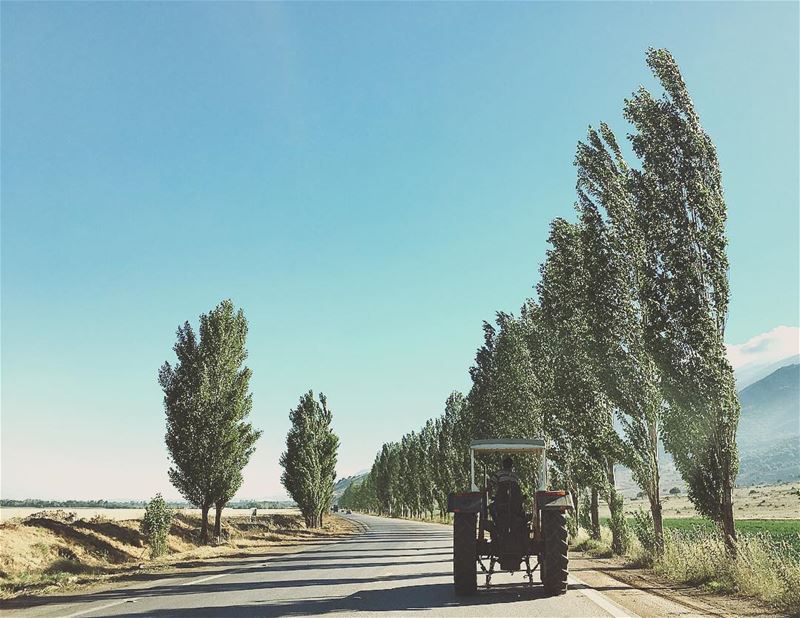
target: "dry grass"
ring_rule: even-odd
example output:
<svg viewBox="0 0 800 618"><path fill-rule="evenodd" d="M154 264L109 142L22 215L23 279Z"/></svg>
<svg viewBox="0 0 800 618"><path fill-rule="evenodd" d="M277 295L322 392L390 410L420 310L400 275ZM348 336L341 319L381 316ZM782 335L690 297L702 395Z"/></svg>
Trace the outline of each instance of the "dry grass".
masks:
<svg viewBox="0 0 800 618"><path fill-rule="evenodd" d="M648 551L633 537L630 552L625 558L628 567L649 569L671 582L701 587L713 592L737 594L757 600L783 613L800 616L800 553L794 539L789 536L777 536L764 532L740 534L735 558L729 554L721 535L715 528L696 526L665 530L665 546L662 555ZM602 541L591 540L586 530L581 528L576 536L569 541L571 549L584 552L590 556L598 558L610 557L610 530L602 525Z"/></svg>
<svg viewBox="0 0 800 618"><path fill-rule="evenodd" d="M739 539L736 558L730 555L720 534L703 530L667 530L665 536L665 547L662 555L649 555L638 546L632 554L634 564L651 566L658 573L675 582L702 586L716 591L742 594L762 601L779 610L792 614L800 613L800 561L792 546L786 541L776 540L766 534L743 536Z"/></svg>
<svg viewBox="0 0 800 618"><path fill-rule="evenodd" d="M734 488L734 502L735 520L751 519L800 519L800 481L792 483L785 483L778 485L765 485ZM697 513L684 491L683 495L662 495L663 518L697 517ZM625 513L629 516L641 509L649 510L649 503L646 497L637 499L628 497L625 501ZM608 517L608 507L601 503L601 516Z"/></svg>
<svg viewBox="0 0 800 618"><path fill-rule="evenodd" d="M108 520L123 521L143 518L145 508L106 508L84 507L69 507L68 511L76 514L75 519L83 519L87 520L98 517ZM23 520L34 514L41 512L43 508L25 507L0 507L0 522L4 523L13 520ZM251 508L233 508L225 507L223 511L223 517L228 518L249 516L252 510ZM259 514L263 515L270 514L296 514L300 511L296 508L282 508L278 509L258 509ZM201 511L194 508L181 508L180 513L199 516Z"/></svg>
<svg viewBox="0 0 800 618"><path fill-rule="evenodd" d="M323 529L306 529L299 514L274 514L258 517L254 522L248 517L223 518L222 535L212 545L199 545L200 518L192 514L180 513L174 519L168 540L169 553L156 560L149 560L145 537L139 532L139 520L111 521L97 517L90 520L74 520L64 512L50 512L41 516L0 524L0 598L29 594L37 594L105 579L114 579L142 569L163 569L188 561L208 559L232 554L265 553L272 548L293 545L351 534L358 528L352 522L335 516L327 517Z"/></svg>
<svg viewBox="0 0 800 618"><path fill-rule="evenodd" d="M606 526L601 526L601 540L592 539L586 530L582 528L578 528L578 534L570 539L570 549L583 552L591 557L598 558L609 558L613 556L611 548L611 532Z"/></svg>

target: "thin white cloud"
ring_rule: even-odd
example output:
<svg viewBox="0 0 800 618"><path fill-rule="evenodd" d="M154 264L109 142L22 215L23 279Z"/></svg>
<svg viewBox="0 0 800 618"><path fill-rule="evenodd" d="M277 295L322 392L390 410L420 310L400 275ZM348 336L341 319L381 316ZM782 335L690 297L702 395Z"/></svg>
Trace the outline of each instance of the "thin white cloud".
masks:
<svg viewBox="0 0 800 618"><path fill-rule="evenodd" d="M753 337L744 343L740 344L725 344L728 358L735 371L748 367L762 366L771 364L800 353L800 328L781 325L770 331Z"/></svg>

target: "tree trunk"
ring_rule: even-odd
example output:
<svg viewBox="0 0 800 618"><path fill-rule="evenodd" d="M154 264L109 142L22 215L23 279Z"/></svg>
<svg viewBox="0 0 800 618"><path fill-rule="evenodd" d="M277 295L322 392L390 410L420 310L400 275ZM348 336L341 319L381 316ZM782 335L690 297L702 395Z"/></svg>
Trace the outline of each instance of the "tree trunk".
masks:
<svg viewBox="0 0 800 618"><path fill-rule="evenodd" d="M224 507L224 502L216 502L215 505L215 514L214 533L213 531L214 536L217 540L221 537L221 514Z"/></svg>
<svg viewBox="0 0 800 618"><path fill-rule="evenodd" d="M323 527L324 515L324 511L321 511L319 515L318 523L318 527L321 528Z"/></svg>
<svg viewBox="0 0 800 618"><path fill-rule="evenodd" d="M664 546L663 520L662 507L659 494L649 497L652 519L653 519L654 533L657 546L659 553L663 550Z"/></svg>
<svg viewBox="0 0 800 618"><path fill-rule="evenodd" d="M629 537L623 509L624 505L624 500L622 495L616 490L615 483L614 462L609 459L607 464L608 492L608 502L610 513L610 526L612 533L612 543L611 548L614 553L621 556L627 552L629 545Z"/></svg>
<svg viewBox="0 0 800 618"><path fill-rule="evenodd" d="M728 551L735 557L737 550L737 536L735 528L735 523L733 511L732 490L732 484L725 481L723 489L721 516L721 525Z"/></svg>
<svg viewBox="0 0 800 618"><path fill-rule="evenodd" d="M201 540L200 538L202 544L208 544L209 539L208 532L208 514L210 507L210 505L205 504L201 506Z"/></svg>
<svg viewBox="0 0 800 618"><path fill-rule="evenodd" d="M654 527L654 533L657 546L657 550L660 554L664 547L663 522L662 507L660 497L660 478L659 463L658 440L658 417L654 416L648 427L652 457L651 485L649 488L648 495Z"/></svg>
<svg viewBox="0 0 800 618"><path fill-rule="evenodd" d="M592 539L600 540L601 536L599 513L599 493L597 487L591 487L591 497L590 512L591 524L590 535Z"/></svg>

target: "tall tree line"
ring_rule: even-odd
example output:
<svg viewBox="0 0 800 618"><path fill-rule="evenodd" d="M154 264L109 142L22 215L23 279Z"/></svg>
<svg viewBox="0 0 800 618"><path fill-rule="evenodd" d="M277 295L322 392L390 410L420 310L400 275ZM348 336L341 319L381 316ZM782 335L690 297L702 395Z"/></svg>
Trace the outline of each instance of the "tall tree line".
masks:
<svg viewBox="0 0 800 618"><path fill-rule="evenodd" d="M484 341L470 370L473 385L467 395L452 394L441 416L380 450L365 481L346 490L341 505L401 516L442 513L447 492L467 487L469 441L473 438L546 436L549 442L554 479L578 496L584 487L591 498L592 532L599 536L598 497L603 496L610 506L614 551L624 552L627 544L622 498L615 487L614 466L626 464L648 497L656 537L663 542L658 463L660 441L673 456L697 511L718 523L731 547L735 549L732 491L738 467L735 437L739 411L732 369L725 356L724 333L728 300L726 213L715 146L702 127L675 60L667 50L647 51L647 63L665 91L659 99L641 87L624 104L624 116L634 128L629 138L640 167L629 166L611 129L603 122L578 144L576 155L577 182L576 221L557 219L551 225L548 251L537 289L538 299L527 302L517 317L499 312L495 324L484 324ZM533 483L533 467L522 471L523 487L529 492Z"/></svg>

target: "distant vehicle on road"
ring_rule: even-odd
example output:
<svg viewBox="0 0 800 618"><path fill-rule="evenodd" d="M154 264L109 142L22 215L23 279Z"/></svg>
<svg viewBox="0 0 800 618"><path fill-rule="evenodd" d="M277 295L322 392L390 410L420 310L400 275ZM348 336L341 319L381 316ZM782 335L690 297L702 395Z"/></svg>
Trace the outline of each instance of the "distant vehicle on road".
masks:
<svg viewBox="0 0 800 618"><path fill-rule="evenodd" d="M347 509L346 514L352 514L352 513L351 509Z"/></svg>
<svg viewBox="0 0 800 618"><path fill-rule="evenodd" d="M547 491L547 468L545 439L503 439L499 440L475 440L470 443L471 491L448 494L448 511L454 512L453 568L455 592L462 595L474 594L477 590L477 563L485 575L488 587L497 564L502 571L515 572L520 570L523 562L529 583L533 584L533 571L538 567L545 592L549 595L563 595L567 589L568 567L568 544L565 512L573 508L570 494L566 491ZM484 486L479 489L475 482L475 455L496 454L541 455L541 461L532 511L526 512L518 482L514 480L499 480L493 496L489 495L484 471ZM530 558L536 556L538 564L532 568ZM489 559L488 569L483 562Z"/></svg>
<svg viewBox="0 0 800 618"><path fill-rule="evenodd" d="M339 508L337 504L334 504L332 507L332 512L335 513L339 512Z"/></svg>

